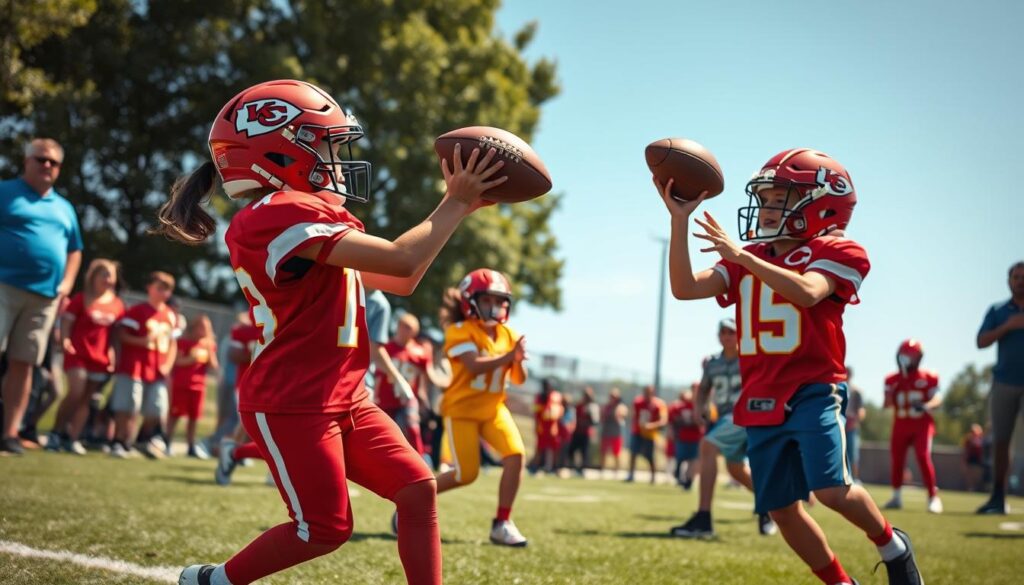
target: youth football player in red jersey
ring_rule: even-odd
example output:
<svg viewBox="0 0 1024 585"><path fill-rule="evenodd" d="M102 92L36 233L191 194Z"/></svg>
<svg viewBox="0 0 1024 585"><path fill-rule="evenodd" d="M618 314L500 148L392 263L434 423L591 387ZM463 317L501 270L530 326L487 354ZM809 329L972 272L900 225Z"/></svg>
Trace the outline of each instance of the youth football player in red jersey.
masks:
<svg viewBox="0 0 1024 585"><path fill-rule="evenodd" d="M426 397L423 393L427 368L431 367L431 354L415 340L420 328L418 319L410 313L405 313L399 318L394 336L384 346L384 350L390 357L395 367L395 373L390 375L382 368L377 370L374 398L378 406L396 422L410 444L421 455L425 452L420 429L419 404Z"/></svg>
<svg viewBox="0 0 1024 585"><path fill-rule="evenodd" d="M824 532L799 503L812 495L856 526L877 546L891 584L923 584L908 536L888 523L863 487L853 485L845 455L844 409L846 398L842 317L846 305L856 303L858 289L869 269L867 254L859 244L843 237L857 198L847 170L826 154L808 149L791 149L772 157L746 185L750 204L740 209L741 239L754 243L740 248L707 211L695 222L705 231L694 235L709 244L700 251L717 253L721 260L712 268L693 273L689 254L688 221L707 193L689 202L674 198L672 179L664 186L654 181L671 216L670 275L673 296L683 300L717 297L722 306L735 305L743 388L734 412L734 423L747 427L748 451L758 513L769 512L788 544L822 582L831 585L853 583L828 545Z"/></svg>
<svg viewBox="0 0 1024 585"><path fill-rule="evenodd" d="M178 349L172 376L171 396L167 430L168 443L167 450L169 455L179 417L186 418L186 439L188 447L187 456L202 459L210 458L201 446L197 446L195 439L197 421L200 418L205 395L207 374L210 369L218 370L217 349L211 322L208 316L201 314L189 323L185 334L178 339Z"/></svg>
<svg viewBox="0 0 1024 585"><path fill-rule="evenodd" d="M907 450L912 444L923 480L929 496L927 510L931 513L942 513L943 507L938 495L931 449L935 428L934 420L930 413L941 405L942 399L939 393L939 381L936 373L919 367L923 356L923 347L917 339L908 339L901 343L897 353L898 371L885 378L885 406L893 408L894 415L891 439L891 478L893 493L891 500L885 505L885 509L902 509L901 489L903 482Z"/></svg>
<svg viewBox="0 0 1024 585"><path fill-rule="evenodd" d="M74 454L85 455L87 451L78 439L87 418L90 399L109 377L114 365L114 354L110 340L110 332L113 326L125 313L125 307L117 293L118 265L110 260L99 258L91 262L86 273L84 290L72 296L61 318L60 325L64 356L64 368L68 381L68 390L58 409L53 429L46 446L48 450L56 451L62 448Z"/></svg>
<svg viewBox="0 0 1024 585"><path fill-rule="evenodd" d="M128 443L135 434L134 419L141 411L143 422L139 436L151 437L154 430L166 415L168 407L167 383L176 355L176 343L172 335L177 322L177 315L167 303L176 284L172 275L156 270L150 274L147 286L147 301L132 306L118 323L121 346L109 403L115 419L115 437L110 454L115 457L125 458L129 452ZM154 445L146 441L136 445L149 457L155 457L163 453Z"/></svg>
<svg viewBox="0 0 1024 585"><path fill-rule="evenodd" d="M632 411L633 416L630 449L629 471L625 482L633 482L637 457L641 456L647 460L651 472L650 483L654 485L656 478L656 468L654 460L655 443L662 428L668 423L666 403L654 394L654 387L648 385L643 388L643 392L634 399Z"/></svg>
<svg viewBox="0 0 1024 585"><path fill-rule="evenodd" d="M536 451L530 470L534 472L540 469L548 473L554 473L556 460L561 445L560 440L559 423L564 413L564 407L562 395L552 385L550 379L542 379L541 384L541 390L534 399L533 412L535 421Z"/></svg>
<svg viewBox="0 0 1024 585"><path fill-rule="evenodd" d="M392 242L364 233L362 223L343 206L349 200L369 200L370 163L351 160L351 143L364 135L357 119L319 88L301 81L281 80L258 84L233 97L215 117L209 142L212 159L176 185L160 214L161 232L184 243L199 244L215 231L216 223L200 204L210 196L218 171L227 195L247 202L233 217L225 236L234 273L249 303L253 321L263 332L240 384L239 408L244 426L266 459L291 519L266 531L222 565L191 565L180 574L179 585L243 585L337 549L352 535L353 523L346 480L351 480L396 503L399 514L399 553L409 584L441 583L441 557L434 476L391 419L368 399L364 378L369 361L363 294L364 286L409 295L463 218L483 204L480 195L506 178L490 179L504 165L492 162L495 152L472 151L464 168L460 149L441 164L448 192L430 216Z"/></svg>
<svg viewBox="0 0 1024 585"><path fill-rule="evenodd" d="M696 472L696 467L693 463L697 460L699 444L704 432L702 417L696 410L694 400L694 393L699 384L695 383L693 388L681 390L677 400L671 403L668 408L668 420L671 433L669 440L674 446L673 454L675 459L674 476L678 484L689 491Z"/></svg>

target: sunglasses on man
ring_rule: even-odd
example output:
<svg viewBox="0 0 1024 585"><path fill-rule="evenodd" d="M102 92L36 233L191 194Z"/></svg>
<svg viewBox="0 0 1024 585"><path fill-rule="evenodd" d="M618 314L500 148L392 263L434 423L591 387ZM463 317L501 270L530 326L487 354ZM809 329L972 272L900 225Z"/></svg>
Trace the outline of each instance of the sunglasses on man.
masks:
<svg viewBox="0 0 1024 585"><path fill-rule="evenodd" d="M55 168L59 168L61 166L62 162L54 159L42 156L32 156L38 163L44 166L48 163Z"/></svg>

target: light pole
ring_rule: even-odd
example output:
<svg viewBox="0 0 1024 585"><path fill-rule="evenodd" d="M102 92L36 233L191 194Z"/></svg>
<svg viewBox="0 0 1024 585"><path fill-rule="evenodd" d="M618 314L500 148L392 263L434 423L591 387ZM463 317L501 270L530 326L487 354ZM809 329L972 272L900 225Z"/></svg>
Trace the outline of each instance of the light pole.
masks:
<svg viewBox="0 0 1024 585"><path fill-rule="evenodd" d="M654 240L662 243L661 264L661 268L658 295L658 308L656 336L654 376L654 381L653 385L656 396L660 395L662 346L663 338L664 305L665 293L664 295L667 266L667 260L669 239L661 237L653 237Z"/></svg>

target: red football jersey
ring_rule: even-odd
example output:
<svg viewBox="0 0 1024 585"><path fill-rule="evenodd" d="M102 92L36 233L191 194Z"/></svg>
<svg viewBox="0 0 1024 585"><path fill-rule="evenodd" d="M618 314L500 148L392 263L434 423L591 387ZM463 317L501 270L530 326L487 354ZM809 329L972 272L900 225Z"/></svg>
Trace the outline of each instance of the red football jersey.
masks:
<svg viewBox="0 0 1024 585"><path fill-rule="evenodd" d="M66 356L65 365L69 370L73 364L88 368L95 367L105 371L109 365L110 331L114 323L124 316L125 308L121 299L115 296L108 302L93 301L87 308L84 303L84 294L78 293L73 295L64 311L65 318L71 317L75 320L71 327L69 339L76 353L72 356Z"/></svg>
<svg viewBox="0 0 1024 585"><path fill-rule="evenodd" d="M557 391L551 391L548 395L546 399L539 393L535 398L534 407L535 429L536 433L540 436L559 436L559 431L558 424L560 420L561 416L552 417L551 408L560 407L563 403L562 395Z"/></svg>
<svg viewBox="0 0 1024 585"><path fill-rule="evenodd" d="M939 390L939 381L938 376L935 372L924 369L919 369L906 375L899 372L893 373L885 378L885 405L894 408L894 424L915 423L919 422L933 423L933 418L930 413L919 407L931 400Z"/></svg>
<svg viewBox="0 0 1024 585"><path fill-rule="evenodd" d="M390 340L384 347L394 363L399 373L410 384L415 396L418 392L420 375L424 373L431 363L431 355L425 348L415 341L411 341L405 346L401 346ZM379 407L385 410L393 410L402 406L396 394L394 386L386 374L379 367L375 374L376 381L374 397Z"/></svg>
<svg viewBox="0 0 1024 585"><path fill-rule="evenodd" d="M643 430L641 426L659 420L663 415L667 415L667 407L663 400L657 397L653 397L648 401L642 393L633 400L633 410L632 433L642 435L646 438L654 438L659 431Z"/></svg>
<svg viewBox="0 0 1024 585"><path fill-rule="evenodd" d="M192 364L181 366L176 365L172 371L172 391L188 390L195 391L203 391L206 387L206 377L211 355L216 354L216 346L213 340L196 340L185 338L178 338L178 356L193 356L196 361Z"/></svg>
<svg viewBox="0 0 1024 585"><path fill-rule="evenodd" d="M321 259L327 256L335 244L353 230L363 231L363 224L340 205L337 196L323 191L313 194L281 190L251 203L234 215L225 237L236 278L249 303L253 324L261 330L249 367L238 381L240 411L278 413L325 413L346 411L367 397L363 377L370 361L365 319L365 297L358 271L316 263L299 257L297 253L313 244L322 243Z"/></svg>
<svg viewBox="0 0 1024 585"><path fill-rule="evenodd" d="M722 307L736 304L735 317L738 329L742 393L734 411L734 423L744 426L778 425L784 421L786 404L801 386L813 383L835 383L845 381L845 340L842 329L845 305L858 303L857 290L871 268L866 251L854 241L840 237L825 236L809 240L783 256L770 256L770 243L757 243L747 246L745 250L776 266L801 273L820 272L836 283L835 294L808 308L799 307L789 302L740 265L722 260L713 268L727 281L727 293L717 299Z"/></svg>
<svg viewBox="0 0 1024 585"><path fill-rule="evenodd" d="M236 364L236 370L235 379L237 388L243 376L248 369L252 359L252 356L260 339L262 332L261 328L248 324L242 324L240 323L233 326L230 332L230 346L245 350L246 356L241 362Z"/></svg>
<svg viewBox="0 0 1024 585"><path fill-rule="evenodd" d="M700 418L697 414L694 402L690 401L677 400L670 405L668 411L668 418L670 424L675 431L674 439L687 442L694 442L698 441L702 438L704 433Z"/></svg>
<svg viewBox="0 0 1024 585"><path fill-rule="evenodd" d="M173 342L173 334L177 321L177 314L166 304L160 309L155 308L146 301L129 308L119 322L120 326L124 327L129 334L136 336L149 336L149 341L146 347L122 343L120 354L116 368L116 372L147 383L157 381L163 377L159 371L159 366L166 362Z"/></svg>

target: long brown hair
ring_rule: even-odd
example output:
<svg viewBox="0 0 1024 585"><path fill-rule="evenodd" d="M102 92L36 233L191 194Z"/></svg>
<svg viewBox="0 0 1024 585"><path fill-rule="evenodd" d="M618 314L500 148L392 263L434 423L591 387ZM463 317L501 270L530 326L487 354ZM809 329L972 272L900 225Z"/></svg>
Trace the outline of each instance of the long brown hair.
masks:
<svg viewBox="0 0 1024 585"><path fill-rule="evenodd" d="M439 312L440 324L445 328L456 323L462 322L465 318L461 310L461 295L458 288L448 288L443 292Z"/></svg>
<svg viewBox="0 0 1024 585"><path fill-rule="evenodd" d="M159 225L151 230L151 233L159 234L188 245L200 245L216 230L216 222L212 216L203 209L202 205L208 202L213 193L218 174L216 167L212 162L206 161L188 176L179 178L171 188L169 198L161 207L158 212Z"/></svg>

